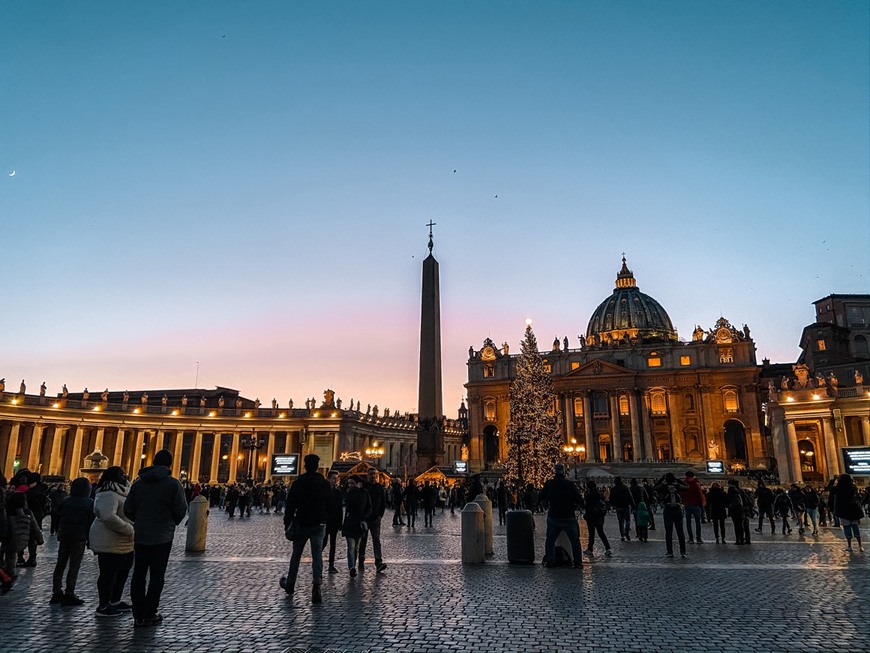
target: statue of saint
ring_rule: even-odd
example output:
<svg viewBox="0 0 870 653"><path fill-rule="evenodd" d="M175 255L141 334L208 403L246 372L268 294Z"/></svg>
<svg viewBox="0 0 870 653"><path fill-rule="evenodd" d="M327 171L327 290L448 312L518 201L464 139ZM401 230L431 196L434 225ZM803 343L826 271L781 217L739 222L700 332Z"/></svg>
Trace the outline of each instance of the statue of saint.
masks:
<svg viewBox="0 0 870 653"><path fill-rule="evenodd" d="M750 331L749 327L745 324L743 326L743 333L746 340L750 340Z"/></svg>
<svg viewBox="0 0 870 653"><path fill-rule="evenodd" d="M377 405L374 405L373 409L372 410L372 414L374 417L378 417L379 410Z"/></svg>
<svg viewBox="0 0 870 653"><path fill-rule="evenodd" d="M468 354L469 358L473 358L474 357L474 353L473 346L470 346L469 349Z"/></svg>
<svg viewBox="0 0 870 653"><path fill-rule="evenodd" d="M509 342L505 341L502 346L503 353L505 356L509 355Z"/></svg>
<svg viewBox="0 0 870 653"><path fill-rule="evenodd" d="M468 447L465 443L461 447L461 460L466 461L469 459L469 452Z"/></svg>
<svg viewBox="0 0 870 653"><path fill-rule="evenodd" d="M47 387L45 381L43 381L40 387L40 397L45 397L47 389Z"/></svg>
<svg viewBox="0 0 870 653"><path fill-rule="evenodd" d="M324 405L327 407L332 407L336 404L334 403L335 395L334 391L330 389L326 389L323 394L324 396Z"/></svg>
<svg viewBox="0 0 870 653"><path fill-rule="evenodd" d="M101 394L101 400L104 404L108 402L108 394L109 396L108 388L106 388Z"/></svg>
<svg viewBox="0 0 870 653"><path fill-rule="evenodd" d="M143 406L147 406L149 398L147 393L143 393L141 397L141 402Z"/></svg>
<svg viewBox="0 0 870 653"><path fill-rule="evenodd" d="M711 440L708 444L709 456L710 459L718 459L719 455L719 445L715 440Z"/></svg>
<svg viewBox="0 0 870 653"><path fill-rule="evenodd" d="M20 385L20 394L24 395L26 391L26 386L25 381L23 378Z"/></svg>
<svg viewBox="0 0 870 653"><path fill-rule="evenodd" d="M833 389L837 389L838 387L838 379L836 375L832 372L830 372L828 376L828 378L830 385Z"/></svg>
<svg viewBox="0 0 870 653"><path fill-rule="evenodd" d="M181 399L181 403L182 407L186 407L188 403L188 398L186 394L184 394Z"/></svg>
<svg viewBox="0 0 870 653"><path fill-rule="evenodd" d="M781 376L780 386L782 390L788 390L789 388L789 379L785 376Z"/></svg>
<svg viewBox="0 0 870 653"><path fill-rule="evenodd" d="M291 411L293 410L294 404L292 399L291 397L288 401L288 406Z"/></svg>
<svg viewBox="0 0 870 653"><path fill-rule="evenodd" d="M204 408L206 405L206 400L205 396L201 396L200 399L199 404L201 408Z"/></svg>
<svg viewBox="0 0 870 653"><path fill-rule="evenodd" d="M125 390L124 394L123 392L123 400L122 398L123 404L127 404L129 401L129 395L128 391Z"/></svg>
<svg viewBox="0 0 870 653"><path fill-rule="evenodd" d="M274 410L276 410L278 406L278 402L277 402L276 398L273 398L271 403L273 411Z"/></svg>
<svg viewBox="0 0 870 653"><path fill-rule="evenodd" d="M0 393L5 392L5 377L1 378L0 379Z"/></svg>
<svg viewBox="0 0 870 653"><path fill-rule="evenodd" d="M257 410L260 408L261 404L261 403L258 397L255 399L255 403L254 407L256 411Z"/></svg>
<svg viewBox="0 0 870 653"><path fill-rule="evenodd" d="M69 393L69 392L67 387L65 383L62 387L62 396L65 400L66 399Z"/></svg>
<svg viewBox="0 0 870 653"><path fill-rule="evenodd" d="M223 409L225 405L225 400L223 396L219 397L218 406L220 409Z"/></svg>
<svg viewBox="0 0 870 653"><path fill-rule="evenodd" d="M584 335L580 334L578 337L580 343L580 347L583 351L586 347L586 339Z"/></svg>
<svg viewBox="0 0 870 653"><path fill-rule="evenodd" d="M863 385L863 375L860 370L856 369L854 372L854 376L855 384L858 385Z"/></svg>
<svg viewBox="0 0 870 653"><path fill-rule="evenodd" d="M89 399L89 392L87 388L86 386L82 394L82 401L85 402Z"/></svg>
<svg viewBox="0 0 870 653"><path fill-rule="evenodd" d="M235 401L235 408L237 409L241 409L242 405L242 400L237 398Z"/></svg>
<svg viewBox="0 0 870 653"><path fill-rule="evenodd" d="M161 399L161 403L163 407L167 406L168 402L168 398L166 394L164 393Z"/></svg>
<svg viewBox="0 0 870 653"><path fill-rule="evenodd" d="M567 336L565 336L563 340L563 347L565 351L568 351L569 347L569 342Z"/></svg>
<svg viewBox="0 0 870 653"><path fill-rule="evenodd" d="M336 401L336 405L338 409L341 409L342 407L342 401L339 397Z"/></svg>

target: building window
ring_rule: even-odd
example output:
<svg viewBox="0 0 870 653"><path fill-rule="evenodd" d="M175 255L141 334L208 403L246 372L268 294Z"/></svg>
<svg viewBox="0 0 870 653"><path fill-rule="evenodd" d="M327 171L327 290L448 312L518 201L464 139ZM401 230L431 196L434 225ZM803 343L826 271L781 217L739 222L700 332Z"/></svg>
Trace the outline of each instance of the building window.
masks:
<svg viewBox="0 0 870 653"><path fill-rule="evenodd" d="M594 393L592 402L593 406L593 413L606 415L608 411L607 397L605 393L598 392Z"/></svg>
<svg viewBox="0 0 870 653"><path fill-rule="evenodd" d="M543 371L548 374L552 372L552 368L550 363L545 359L543 363Z"/></svg>
<svg viewBox="0 0 870 653"><path fill-rule="evenodd" d="M488 364L484 366L484 377L486 378L493 377L494 375L494 369L492 365Z"/></svg>
<svg viewBox="0 0 870 653"><path fill-rule="evenodd" d="M625 395L621 395L619 398L619 412L621 416L629 416L629 398Z"/></svg>
<svg viewBox="0 0 870 653"><path fill-rule="evenodd" d="M685 401L685 408L686 412L695 412L695 402L694 397L691 393L687 393L684 397Z"/></svg>
<svg viewBox="0 0 870 653"><path fill-rule="evenodd" d="M484 417L486 421L495 421L496 417L496 401L493 399L486 399L484 402Z"/></svg>
<svg viewBox="0 0 870 653"><path fill-rule="evenodd" d="M582 397L576 397L573 402L574 406L574 412L575 416L580 417L584 417L584 401Z"/></svg>
<svg viewBox="0 0 870 653"><path fill-rule="evenodd" d="M847 306L847 326L852 327L867 327L870 323L870 307L856 306Z"/></svg>
<svg viewBox="0 0 870 653"><path fill-rule="evenodd" d="M737 392L732 389L727 389L723 391L724 409L726 413L735 413L739 411L739 406Z"/></svg>
<svg viewBox="0 0 870 653"><path fill-rule="evenodd" d="M690 356L685 355L680 357L680 362L681 366L690 366L691 364L691 360Z"/></svg>
<svg viewBox="0 0 870 653"><path fill-rule="evenodd" d="M870 351L868 351L868 343L866 338L862 335L856 335L854 339L854 346L856 355L867 355Z"/></svg>
<svg viewBox="0 0 870 653"><path fill-rule="evenodd" d="M660 367L661 365L661 359L657 357L651 357L653 356L649 357L647 362L649 367Z"/></svg>
<svg viewBox="0 0 870 653"><path fill-rule="evenodd" d="M733 363L733 349L729 347L725 348L721 348L719 351L719 359L720 363Z"/></svg>
<svg viewBox="0 0 870 653"><path fill-rule="evenodd" d="M667 410L666 397L664 391L653 391L650 395L650 405L652 414L657 415L663 415L667 414Z"/></svg>
<svg viewBox="0 0 870 653"><path fill-rule="evenodd" d="M574 370L578 369L581 363L574 361L572 362L571 363L571 369Z"/></svg>
<svg viewBox="0 0 870 653"><path fill-rule="evenodd" d="M821 338L817 340L817 350L820 351L825 351L826 349L826 345L825 340Z"/></svg>

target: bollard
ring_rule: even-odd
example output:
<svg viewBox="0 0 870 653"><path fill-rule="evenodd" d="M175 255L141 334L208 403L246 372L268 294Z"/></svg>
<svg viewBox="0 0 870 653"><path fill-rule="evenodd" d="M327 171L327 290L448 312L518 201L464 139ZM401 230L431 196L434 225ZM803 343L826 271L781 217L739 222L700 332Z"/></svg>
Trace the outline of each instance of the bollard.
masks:
<svg viewBox="0 0 870 653"><path fill-rule="evenodd" d="M488 557L494 554L493 547L493 532L492 509L492 502L485 494L481 493L473 500L482 508L484 515L484 529L485 553Z"/></svg>
<svg viewBox="0 0 870 653"><path fill-rule="evenodd" d="M531 511L525 510L511 510L506 513L507 549L508 561L512 564L532 564L536 563L535 554L535 545L534 536L535 524Z"/></svg>
<svg viewBox="0 0 870 653"><path fill-rule="evenodd" d="M207 535L209 502L204 496L200 495L193 499L189 505L188 510L188 518L186 544L185 550L191 552L200 552L205 550Z"/></svg>
<svg viewBox="0 0 870 653"><path fill-rule="evenodd" d="M479 564L485 562L485 542L483 518L483 511L477 503L471 501L466 504L461 514L461 540L462 564Z"/></svg>

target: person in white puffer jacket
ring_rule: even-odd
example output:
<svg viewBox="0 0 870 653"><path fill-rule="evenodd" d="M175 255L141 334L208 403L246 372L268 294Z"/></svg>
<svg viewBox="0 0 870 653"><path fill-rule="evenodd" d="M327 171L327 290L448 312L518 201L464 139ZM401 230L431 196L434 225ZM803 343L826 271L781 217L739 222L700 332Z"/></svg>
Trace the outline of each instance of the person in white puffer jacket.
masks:
<svg viewBox="0 0 870 653"><path fill-rule="evenodd" d="M94 503L96 517L90 529L90 548L98 555L99 569L98 585L99 603L95 613L99 617L115 617L131 610L131 606L121 599L126 582L134 561L133 544L133 524L124 514L124 506L130 487L129 480L121 467L113 466L104 471L97 485Z"/></svg>

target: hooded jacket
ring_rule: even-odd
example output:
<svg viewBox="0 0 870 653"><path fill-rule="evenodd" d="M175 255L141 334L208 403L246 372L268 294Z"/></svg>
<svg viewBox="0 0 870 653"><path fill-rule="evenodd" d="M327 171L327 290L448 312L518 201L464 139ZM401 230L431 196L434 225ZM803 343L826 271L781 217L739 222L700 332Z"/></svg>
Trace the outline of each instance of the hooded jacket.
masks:
<svg viewBox="0 0 870 653"><path fill-rule="evenodd" d="M90 490L90 483L86 478L80 477L72 481L69 496L61 503L59 511L58 541L65 542L80 542L87 541L90 527L94 517L93 501L89 498Z"/></svg>
<svg viewBox="0 0 870 653"><path fill-rule="evenodd" d="M112 489L99 490L96 494L94 502L94 507L96 518L90 528L90 548L97 553L127 554L133 552L133 540L134 530L132 522L124 515L124 506L130 486L126 484Z"/></svg>
<svg viewBox="0 0 870 653"><path fill-rule="evenodd" d="M187 504L182 486L178 480L172 477L169 468L161 465L155 465L142 469L136 482L132 485L123 509L124 515L134 523L134 544L155 545L164 544L173 540L176 526L183 520L187 510Z"/></svg>

